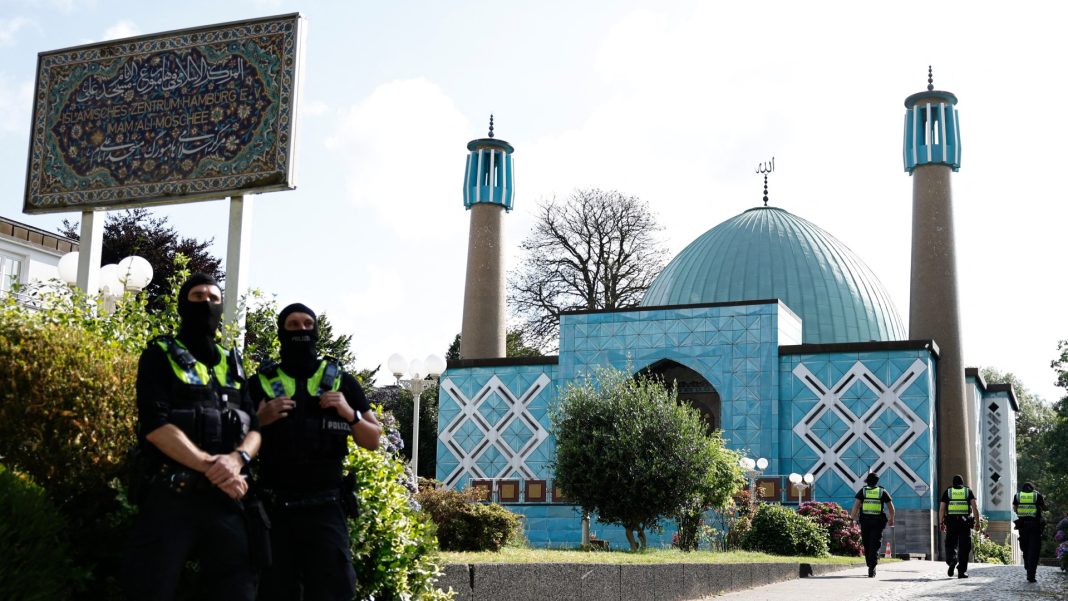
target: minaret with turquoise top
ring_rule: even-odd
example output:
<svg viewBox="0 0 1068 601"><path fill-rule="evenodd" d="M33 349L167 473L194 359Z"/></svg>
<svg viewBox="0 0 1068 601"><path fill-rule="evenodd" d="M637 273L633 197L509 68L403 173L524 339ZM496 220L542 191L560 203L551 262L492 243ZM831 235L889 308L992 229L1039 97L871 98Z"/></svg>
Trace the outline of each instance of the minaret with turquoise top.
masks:
<svg viewBox="0 0 1068 601"><path fill-rule="evenodd" d="M470 212L470 227L460 352L461 359L505 358L506 338L505 287L502 220L504 212L512 210L514 187L512 154L514 150L510 144L494 137L493 118L491 114L488 137L470 141L464 181L464 205Z"/></svg>
<svg viewBox="0 0 1068 601"><path fill-rule="evenodd" d="M969 410L965 389L951 185L951 174L960 168L961 148L956 95L934 89L930 67L927 90L909 96L905 101L906 108L903 156L905 170L913 177L913 206L909 338L914 339L933 339L941 350L937 366L938 390L937 414L939 466L935 486L943 489L949 486L953 475L961 474L972 489L979 491L976 450L976 434L970 426L974 414Z"/></svg>

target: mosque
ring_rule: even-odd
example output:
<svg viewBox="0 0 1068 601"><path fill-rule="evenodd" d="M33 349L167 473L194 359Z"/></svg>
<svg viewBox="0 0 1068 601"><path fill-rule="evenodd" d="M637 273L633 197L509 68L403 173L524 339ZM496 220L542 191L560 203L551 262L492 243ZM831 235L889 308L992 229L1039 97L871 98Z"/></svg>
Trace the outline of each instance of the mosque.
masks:
<svg viewBox="0 0 1068 601"><path fill-rule="evenodd" d="M936 557L938 497L955 473L964 474L998 542L1012 542L1011 500L1016 488L1015 426L1016 398L1010 386L990 384L962 362L950 175L959 169L961 149L955 95L935 89L929 73L927 90L907 97L903 149L904 170L913 178L912 274L909 321L905 324L879 279L855 253L821 227L779 207L760 205L714 226L687 246L660 273L637 308L573 312L561 315L558 357L506 358L502 222L514 196L512 146L492 135L469 142L464 201L471 218L461 357L440 376L437 478L450 487L480 486L490 489L494 500L525 516L526 536L533 546L574 546L580 541L581 513L553 483L554 442L548 412L565 386L602 366L660 374L722 431L729 446L753 458L766 458L766 469L751 472L763 500L796 505L798 498L837 502L848 509L869 470L880 474L897 507L897 526L885 535L898 553ZM618 547L626 545L622 529L593 523L594 533ZM786 477L792 473L813 475L809 489L795 488ZM661 543L669 541L674 528L667 523Z"/></svg>

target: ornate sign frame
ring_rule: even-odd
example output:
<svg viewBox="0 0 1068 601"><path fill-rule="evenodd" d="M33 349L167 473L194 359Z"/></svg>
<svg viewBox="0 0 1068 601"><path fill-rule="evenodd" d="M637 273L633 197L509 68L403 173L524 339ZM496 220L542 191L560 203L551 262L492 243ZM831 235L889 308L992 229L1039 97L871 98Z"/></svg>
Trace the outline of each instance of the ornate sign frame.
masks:
<svg viewBox="0 0 1068 601"><path fill-rule="evenodd" d="M216 199L240 194L295 189L295 140L304 28L300 13L289 14L153 34L39 53L23 211L29 214L121 208Z"/></svg>

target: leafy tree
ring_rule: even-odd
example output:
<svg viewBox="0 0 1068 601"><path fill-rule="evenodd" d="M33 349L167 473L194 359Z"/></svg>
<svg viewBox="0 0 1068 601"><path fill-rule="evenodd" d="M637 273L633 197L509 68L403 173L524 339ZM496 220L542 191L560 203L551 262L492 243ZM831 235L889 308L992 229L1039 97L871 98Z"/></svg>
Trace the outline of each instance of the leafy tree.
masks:
<svg viewBox="0 0 1068 601"><path fill-rule="evenodd" d="M436 463L438 412L438 386L433 386L424 390L420 396L420 408L419 457L418 476L431 479L436 478ZM398 431L403 442L401 453L406 460L411 461L413 425L412 417L414 406L412 392L394 385L378 388L368 392L368 397L372 404L379 404L396 419Z"/></svg>
<svg viewBox="0 0 1068 601"><path fill-rule="evenodd" d="M244 343L246 360L256 367L268 361L278 361L280 348L277 333L278 328L277 321L280 308L274 295L268 298L261 290L251 290L247 304ZM318 353L323 356L331 356L338 360L344 370L358 377L362 375L366 378L369 373L372 378L375 370L365 373L357 370L355 353L351 350L352 334L335 334L333 325L325 312L317 315L319 331Z"/></svg>
<svg viewBox="0 0 1068 601"><path fill-rule="evenodd" d="M743 483L736 453L725 448L721 438L709 434L699 412L687 404L678 402L676 389L667 390L657 381L641 376L634 378L619 370L603 369L596 372L595 378L570 387L563 395L551 417L556 441L555 477L557 482L584 511L596 514L599 522L624 526L632 551L646 546L645 530L657 526L661 518L681 511L697 498L712 508L725 508L733 494Z"/></svg>
<svg viewBox="0 0 1068 601"><path fill-rule="evenodd" d="M526 345L524 332L520 329L509 329L506 334L506 357L534 357L543 356L543 354L538 348ZM445 356L446 360L457 360L461 358L459 352L462 334L457 334L447 351Z"/></svg>
<svg viewBox="0 0 1068 601"><path fill-rule="evenodd" d="M560 312L587 309L615 309L637 305L664 264L666 251L655 235L660 229L646 202L619 192L594 189L576 189L564 203L553 199L540 204L534 228L520 246L524 252L517 270L509 278L509 302L523 322L523 330L537 346L550 347L557 337Z"/></svg>
<svg viewBox="0 0 1068 601"><path fill-rule="evenodd" d="M1057 506L1057 512L1051 512L1054 521L1061 516L1068 516L1068 395L1054 405L1054 418L1052 427L1043 437L1043 444L1049 455L1048 477L1045 483L1047 499ZM1050 364L1058 373L1057 385L1068 392L1068 339L1058 343L1059 357Z"/></svg>
<svg viewBox="0 0 1068 601"><path fill-rule="evenodd" d="M153 217L147 208L136 208L117 213L109 213L105 221L101 254L101 265L115 263L128 256L137 255L146 259L153 267L153 278L145 290L150 308L161 311L164 307L164 297L171 292L168 283L176 271L175 256L182 253L188 260L186 268L193 272L207 273L222 282L225 278L220 259L210 254L209 249L214 239L203 241L190 237L183 237L169 224L166 217ZM75 240L80 239L79 223L64 220L59 234Z"/></svg>

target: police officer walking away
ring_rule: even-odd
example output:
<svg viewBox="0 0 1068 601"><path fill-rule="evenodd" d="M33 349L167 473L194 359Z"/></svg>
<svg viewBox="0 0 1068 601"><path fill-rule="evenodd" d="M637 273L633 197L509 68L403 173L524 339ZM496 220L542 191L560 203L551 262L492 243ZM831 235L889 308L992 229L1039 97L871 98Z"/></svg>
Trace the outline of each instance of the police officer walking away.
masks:
<svg viewBox="0 0 1068 601"><path fill-rule="evenodd" d="M1032 482L1028 482L1023 485L1022 490L1015 495L1013 501L1013 508L1017 515L1016 528L1019 532L1019 541L1022 552L1028 582L1036 582L1036 572L1038 564L1041 545L1041 537L1044 524L1042 513L1045 508L1045 503L1043 495L1036 491Z"/></svg>
<svg viewBox="0 0 1068 601"><path fill-rule="evenodd" d="M262 366L252 387L252 398L256 402L263 431L260 477L270 509L273 563L264 573L259 598L272 601L352 600L356 582L342 501L351 493L343 488L343 461L347 453L347 439L351 435L359 446L372 450L378 447L381 429L358 382L331 358L319 358L316 347L319 337L317 317L311 309L300 303L287 306L277 316L281 363Z"/></svg>
<svg viewBox="0 0 1068 601"><path fill-rule="evenodd" d="M947 575L952 576L956 568L958 578L968 578L967 570L969 558L972 547L970 530L974 527L977 531L981 525L975 496L972 490L965 486L961 475L954 475L953 486L945 490L940 498L939 513L940 530L944 533L944 546L945 558L948 565Z"/></svg>
<svg viewBox="0 0 1068 601"><path fill-rule="evenodd" d="M857 491L851 513L851 518L856 520L859 512L860 518L860 525L869 577L875 577L884 528L888 525L894 526L895 510L890 494L883 488L878 486L879 476L874 473L869 473L866 478L866 485ZM889 519L884 511L884 506L889 512Z"/></svg>
<svg viewBox="0 0 1068 601"><path fill-rule="evenodd" d="M204 274L193 274L181 286L177 305L181 323L177 337L164 336L152 339L140 357L136 387L139 446L143 460L144 487L140 497L140 510L124 563L124 579L129 597L135 601L173 599L186 559L199 559L199 588L196 599L252 600L256 593L256 577L241 500L249 489L242 471L261 446L256 415L246 388L239 356L214 342L222 315L222 293L214 278Z"/></svg>

